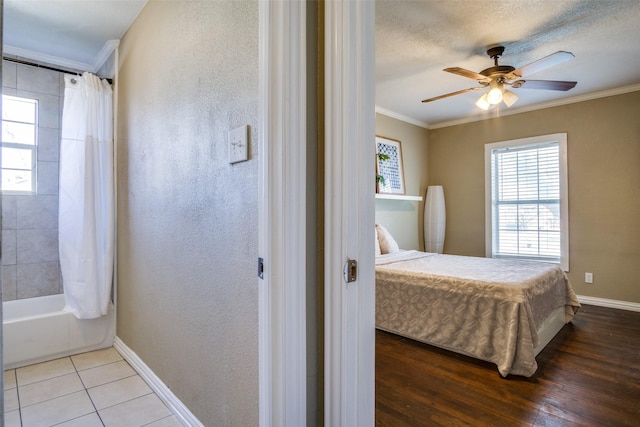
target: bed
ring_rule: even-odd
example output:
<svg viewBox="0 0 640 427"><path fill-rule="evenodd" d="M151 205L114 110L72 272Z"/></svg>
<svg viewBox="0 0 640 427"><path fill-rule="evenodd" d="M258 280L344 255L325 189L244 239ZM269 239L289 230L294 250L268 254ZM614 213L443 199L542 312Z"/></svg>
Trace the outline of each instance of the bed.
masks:
<svg viewBox="0 0 640 427"><path fill-rule="evenodd" d="M376 328L449 350L494 363L503 377L510 375L532 376L538 368L535 357L563 326L571 320L580 306L564 272L557 265L545 263L435 254L416 251L402 251L393 249L393 253L376 253Z"/></svg>

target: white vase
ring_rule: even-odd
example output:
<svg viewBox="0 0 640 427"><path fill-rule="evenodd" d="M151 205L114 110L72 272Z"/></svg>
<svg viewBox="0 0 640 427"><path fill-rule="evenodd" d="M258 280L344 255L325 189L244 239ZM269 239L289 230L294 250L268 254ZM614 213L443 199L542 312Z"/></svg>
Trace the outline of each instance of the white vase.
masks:
<svg viewBox="0 0 640 427"><path fill-rule="evenodd" d="M439 253L443 252L445 234L446 220L446 213L443 186L429 186L426 194L424 212L424 228L425 252Z"/></svg>

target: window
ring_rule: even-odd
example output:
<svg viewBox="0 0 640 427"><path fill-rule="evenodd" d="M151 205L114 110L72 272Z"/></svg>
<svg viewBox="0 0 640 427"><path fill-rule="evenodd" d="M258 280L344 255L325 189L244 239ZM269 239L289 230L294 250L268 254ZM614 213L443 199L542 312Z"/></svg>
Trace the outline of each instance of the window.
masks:
<svg viewBox="0 0 640 427"><path fill-rule="evenodd" d="M36 192L36 152L37 130L37 100L3 95L2 100L2 191L21 194Z"/></svg>
<svg viewBox="0 0 640 427"><path fill-rule="evenodd" d="M567 138L564 133L493 143L485 145L486 225L486 255L496 258L515 258L559 263L566 272L569 268L568 245L568 230L566 146Z"/></svg>

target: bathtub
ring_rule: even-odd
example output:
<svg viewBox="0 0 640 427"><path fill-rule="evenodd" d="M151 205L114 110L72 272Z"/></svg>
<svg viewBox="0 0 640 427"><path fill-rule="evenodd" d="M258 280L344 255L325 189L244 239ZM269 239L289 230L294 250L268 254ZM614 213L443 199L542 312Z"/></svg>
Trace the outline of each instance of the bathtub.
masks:
<svg viewBox="0 0 640 427"><path fill-rule="evenodd" d="M112 346L115 335L115 316L112 308L107 315L96 319L80 320L70 313L62 311L64 306L64 295L60 294L12 301L3 302L3 345L4 369L11 369L62 357Z"/></svg>

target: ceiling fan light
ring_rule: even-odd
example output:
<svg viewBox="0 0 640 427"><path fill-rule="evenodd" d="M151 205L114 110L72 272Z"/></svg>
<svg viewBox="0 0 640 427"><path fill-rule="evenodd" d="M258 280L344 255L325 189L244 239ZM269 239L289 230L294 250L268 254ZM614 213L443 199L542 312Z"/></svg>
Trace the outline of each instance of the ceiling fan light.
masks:
<svg viewBox="0 0 640 427"><path fill-rule="evenodd" d="M496 80L492 80L490 84L491 88L488 93L487 99L490 104L495 105L499 104L503 98L503 89L502 84L498 83Z"/></svg>
<svg viewBox="0 0 640 427"><path fill-rule="evenodd" d="M476 105L480 108L484 110L488 110L491 105L487 98L488 98L488 94L486 93L480 97L476 103Z"/></svg>
<svg viewBox="0 0 640 427"><path fill-rule="evenodd" d="M513 92L509 90L504 90L503 95L503 100L507 107L510 107L518 101L519 97Z"/></svg>

